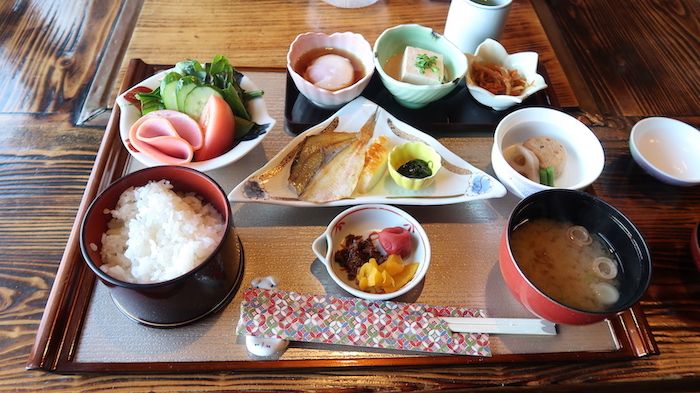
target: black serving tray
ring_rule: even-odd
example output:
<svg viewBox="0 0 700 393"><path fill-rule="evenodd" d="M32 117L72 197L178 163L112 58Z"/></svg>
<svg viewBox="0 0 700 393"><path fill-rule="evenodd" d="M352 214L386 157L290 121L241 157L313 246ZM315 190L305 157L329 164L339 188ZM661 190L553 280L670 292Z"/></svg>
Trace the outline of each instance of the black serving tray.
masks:
<svg viewBox="0 0 700 393"><path fill-rule="evenodd" d="M537 106L560 108L558 100L552 87L549 82L547 88L532 95L522 103L502 111L496 111L477 102L470 94L463 78L455 89L445 97L420 109L411 109L401 106L384 86L377 72L375 72L361 95L377 104L400 120L432 136L460 136L475 132L492 132L500 120L511 112L524 107ZM340 108L322 108L314 104L299 92L287 71L285 102L285 131L292 135L297 135L328 118ZM548 76L544 67L540 65L538 72L548 81Z"/></svg>

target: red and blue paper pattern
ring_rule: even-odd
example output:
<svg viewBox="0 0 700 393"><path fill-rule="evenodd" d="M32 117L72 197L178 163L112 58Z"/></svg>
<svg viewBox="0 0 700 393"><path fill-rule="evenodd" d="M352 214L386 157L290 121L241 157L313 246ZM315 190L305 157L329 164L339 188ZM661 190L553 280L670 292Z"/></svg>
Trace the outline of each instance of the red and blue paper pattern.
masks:
<svg viewBox="0 0 700 393"><path fill-rule="evenodd" d="M373 301L357 298L320 295L305 295L300 293L252 288L244 292L241 307L241 316L236 329L237 334L268 338L277 338L294 341L374 347L387 349L482 356L491 356L488 334L479 333L465 334L451 332L447 324L438 317L485 317L483 310L385 301Z"/></svg>

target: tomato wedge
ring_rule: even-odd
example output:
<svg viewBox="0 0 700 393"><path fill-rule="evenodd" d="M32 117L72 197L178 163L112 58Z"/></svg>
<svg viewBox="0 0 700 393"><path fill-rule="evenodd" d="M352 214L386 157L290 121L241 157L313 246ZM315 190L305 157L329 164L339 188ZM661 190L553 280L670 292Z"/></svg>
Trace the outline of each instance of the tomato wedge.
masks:
<svg viewBox="0 0 700 393"><path fill-rule="evenodd" d="M204 107L200 118L199 123L204 133L204 141L202 147L195 152L195 161L202 161L211 159L219 156L230 150L233 146L235 134L235 118L232 110L228 103L222 98L216 95L211 95L208 99Z"/></svg>

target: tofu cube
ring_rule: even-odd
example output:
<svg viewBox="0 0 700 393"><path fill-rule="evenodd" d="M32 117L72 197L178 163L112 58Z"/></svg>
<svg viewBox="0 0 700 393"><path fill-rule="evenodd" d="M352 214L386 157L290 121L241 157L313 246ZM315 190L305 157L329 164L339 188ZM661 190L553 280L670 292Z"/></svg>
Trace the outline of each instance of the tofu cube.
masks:
<svg viewBox="0 0 700 393"><path fill-rule="evenodd" d="M444 64L442 55L431 51L411 46L405 48L403 59L401 66L401 72L400 76L402 81L409 83L421 85L442 84L444 79ZM436 57L434 64L431 62L430 66L422 68L415 65L418 59L426 56L429 58ZM436 68L437 72L433 69Z"/></svg>

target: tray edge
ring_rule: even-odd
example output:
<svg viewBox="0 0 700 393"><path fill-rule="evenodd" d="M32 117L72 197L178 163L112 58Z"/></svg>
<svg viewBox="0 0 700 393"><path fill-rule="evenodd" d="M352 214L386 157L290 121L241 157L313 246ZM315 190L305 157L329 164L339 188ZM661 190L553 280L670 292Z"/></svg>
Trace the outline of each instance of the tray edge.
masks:
<svg viewBox="0 0 700 393"><path fill-rule="evenodd" d="M494 355L490 358L462 356L430 356L420 357L319 360L310 359L266 361L227 361L181 362L174 368L172 363L78 363L74 361L74 353L95 280L83 262L80 254L78 233L81 221L88 206L101 189L124 174L129 158L128 152L123 148L119 135L119 109L115 107L108 124L80 205L61 261L26 366L28 370L42 370L63 373L92 372L210 372L249 369L262 370L304 368L308 369L321 368L415 366L509 363L515 362L617 359L628 359L658 354L659 350L642 309L639 303L610 320L613 337L619 346L619 350L599 352L587 351L559 353ZM139 59L131 59L120 91L124 91L147 76L167 66L150 65ZM261 69L241 68L255 71L284 72L284 69L268 68Z"/></svg>

